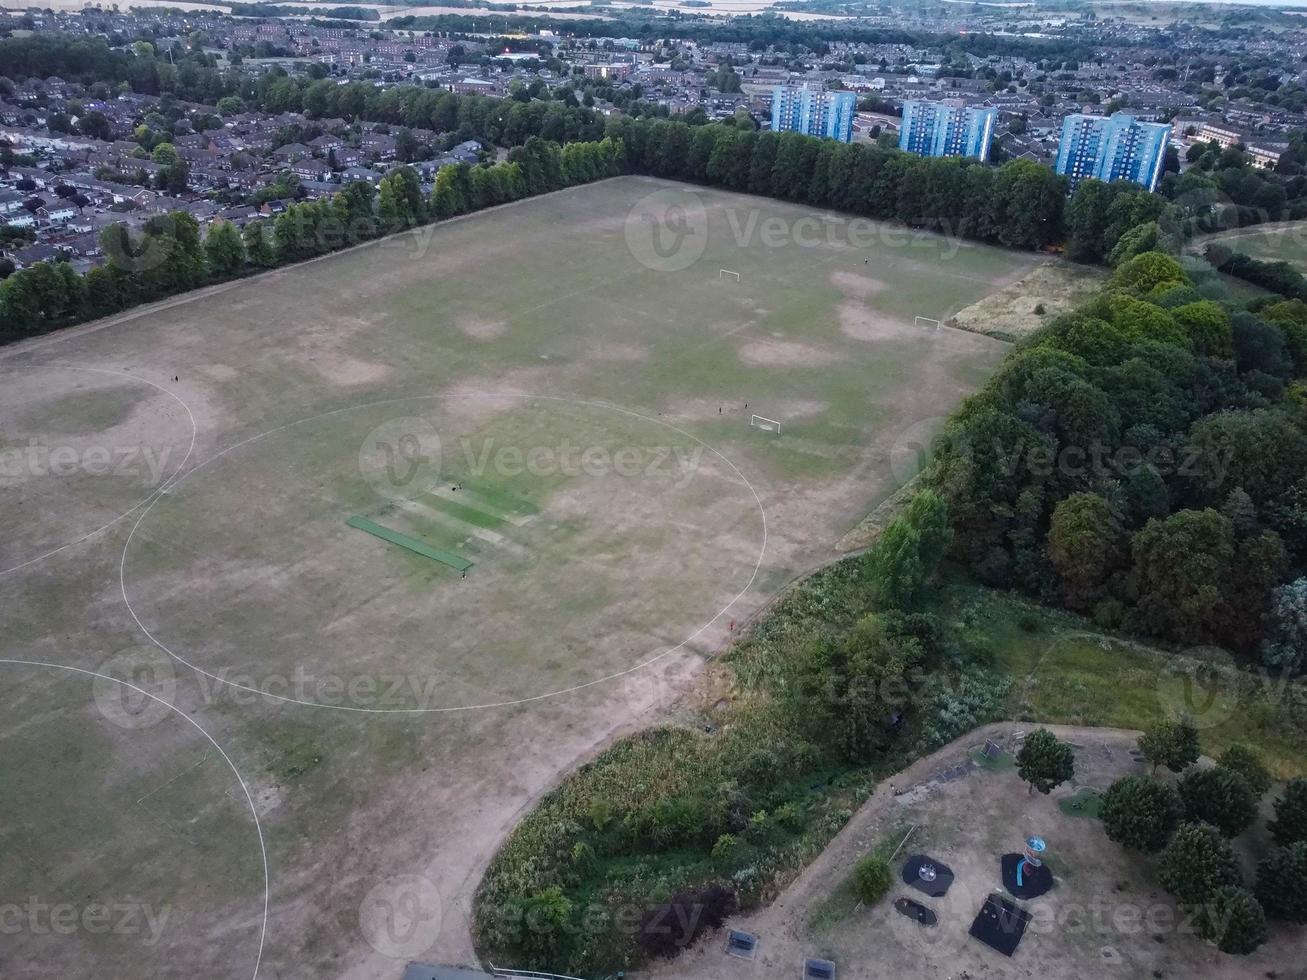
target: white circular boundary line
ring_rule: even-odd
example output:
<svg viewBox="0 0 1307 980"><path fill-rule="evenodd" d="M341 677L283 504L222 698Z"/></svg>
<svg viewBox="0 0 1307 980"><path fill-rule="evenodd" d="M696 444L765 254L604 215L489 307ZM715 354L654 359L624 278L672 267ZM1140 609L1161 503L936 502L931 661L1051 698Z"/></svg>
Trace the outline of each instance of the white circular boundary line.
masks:
<svg viewBox="0 0 1307 980"><path fill-rule="evenodd" d="M197 722L189 715L171 703L129 682L101 673L69 665L46 662L0 658L0 664L48 668L66 671L119 684L164 706L194 727L213 747L221 756L236 777L246 798L259 842L263 873L264 897L259 939L252 979L257 980L261 965L266 936L270 902L270 877L267 850L260 819L250 791L239 771L221 745Z"/></svg>
<svg viewBox="0 0 1307 980"><path fill-rule="evenodd" d="M573 399L560 396L473 390L471 396L506 397L561 401L570 404L602 408L665 427L693 441L718 457L732 469L754 497L762 524L761 546L750 577L742 589L705 623L679 643L629 668L566 688L528 697L476 704L417 708L374 708L346 705L333 705L276 694L225 679L198 667L176 653L151 633L136 613L127 594L125 570L129 549L136 532L159 499L164 488L175 489L191 476L235 450L286 430L346 413L384 406L444 398L443 394L421 395L375 401L338 409L284 424L240 441L199 463L186 473L162 487L146 503L124 542L119 575L121 596L132 619L149 640L177 662L218 683L273 700L310 707L370 714L434 714L505 708L564 696L635 673L682 649L724 616L732 606L750 590L760 571L768 540L766 512L760 496L754 486L730 458L698 437L668 422L602 401Z"/></svg>
<svg viewBox="0 0 1307 980"><path fill-rule="evenodd" d="M177 467L148 494L134 505L108 522L76 539L14 566L0 570L0 577L33 565L90 539L116 525L138 509L149 504L177 478L193 453L197 442L198 428L195 418L188 405L180 396L156 383L125 372L108 369L75 366L62 364L28 366L25 370L67 370L103 374L127 379L152 387L174 399L185 411L191 426L190 444L184 457Z"/></svg>

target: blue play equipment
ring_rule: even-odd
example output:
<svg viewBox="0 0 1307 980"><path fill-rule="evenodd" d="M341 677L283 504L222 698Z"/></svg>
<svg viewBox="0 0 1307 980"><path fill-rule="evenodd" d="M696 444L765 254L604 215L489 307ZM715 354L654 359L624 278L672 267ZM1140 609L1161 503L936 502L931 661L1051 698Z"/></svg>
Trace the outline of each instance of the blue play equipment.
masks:
<svg viewBox="0 0 1307 980"><path fill-rule="evenodd" d="M1046 843L1041 837L1033 836L1027 839L1025 853L1016 867L1016 879L1018 887L1024 887L1024 872L1027 865L1034 869L1042 868L1042 861L1040 856L1046 849Z"/></svg>

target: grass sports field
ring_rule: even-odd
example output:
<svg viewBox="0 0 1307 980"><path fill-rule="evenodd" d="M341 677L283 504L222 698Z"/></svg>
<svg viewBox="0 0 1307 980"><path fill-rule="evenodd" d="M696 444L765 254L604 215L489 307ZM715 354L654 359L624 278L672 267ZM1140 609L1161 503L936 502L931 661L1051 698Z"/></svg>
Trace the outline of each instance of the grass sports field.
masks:
<svg viewBox="0 0 1307 980"><path fill-rule="evenodd" d="M942 320L1023 275L1034 258L751 198L632 178L571 189L30 343L0 353L0 602L5 610L0 688L0 906L18 905L22 925L0 952L4 975L399 977L407 960L469 962L468 905L484 864L525 807L601 743L650 719L697 666L787 581L833 556L839 537L911 475L928 434L997 365L1005 346L980 335L917 324L916 316Z"/></svg>
<svg viewBox="0 0 1307 980"><path fill-rule="evenodd" d="M1207 242L1219 242L1235 250L1264 261L1284 261L1295 267L1300 272L1307 273L1307 222L1280 222L1269 225L1251 228L1227 234L1219 234L1202 241Z"/></svg>

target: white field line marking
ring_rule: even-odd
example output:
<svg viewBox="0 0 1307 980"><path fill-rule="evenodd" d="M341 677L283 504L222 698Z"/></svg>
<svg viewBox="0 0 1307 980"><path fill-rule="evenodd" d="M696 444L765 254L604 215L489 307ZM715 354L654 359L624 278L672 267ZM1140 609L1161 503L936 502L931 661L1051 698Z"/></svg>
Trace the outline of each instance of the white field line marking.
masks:
<svg viewBox="0 0 1307 980"><path fill-rule="evenodd" d="M251 980L257 980L266 938L270 899L270 879L266 844L258 814L250 791L239 771L228 755L208 731L189 715L174 705L150 692L118 678L74 666L46 662L9 659L0 659L0 664L40 667L66 671L119 684L169 709L197 730L219 754L234 774L243 792L253 820L259 842L262 865L264 891L262 916L258 946Z"/></svg>
<svg viewBox="0 0 1307 980"><path fill-rule="evenodd" d="M57 369L90 372L125 378L150 386L166 394L180 404L186 413L191 425L190 442L184 457L171 474L164 478L158 486L132 507L115 517L110 521L76 539L16 565L0 570L0 577L34 564L88 540L119 523L135 511L150 504L161 494L167 490L186 465L194 451L197 439L197 423L188 405L175 393L155 383L136 376L114 370L55 364L41 366L37 369L53 370Z"/></svg>
<svg viewBox="0 0 1307 980"><path fill-rule="evenodd" d="M652 417L602 401L568 399L562 396L508 393L510 397L532 398L606 409L633 418L663 426L701 446L731 469L752 495L761 521L761 538L758 554L748 581L721 609L682 641L626 669L561 689L526 697L474 704L428 708L370 708L351 705L331 705L279 695L236 683L201 668L173 651L146 627L132 605L126 587L126 561L134 536L158 499L154 497L139 514L127 536L120 559L119 582L121 597L135 624L148 639L180 664L216 682L266 698L312 707L366 713L447 713L510 707L561 697L633 674L685 648L729 613L730 608L748 593L759 575L768 542L768 529L765 509L759 492L731 459L695 435L663 419ZM176 486L236 450L297 426L356 411L382 406L441 399L442 394L389 399L349 406L288 423L239 441L196 465L171 483ZM490 397L505 397L503 392L481 391L472 393Z"/></svg>
<svg viewBox="0 0 1307 980"><path fill-rule="evenodd" d="M136 801L135 805L140 806L145 800L166 788L193 770L208 761L209 753L207 750L204 755L200 760L173 776L173 777L140 798Z"/></svg>

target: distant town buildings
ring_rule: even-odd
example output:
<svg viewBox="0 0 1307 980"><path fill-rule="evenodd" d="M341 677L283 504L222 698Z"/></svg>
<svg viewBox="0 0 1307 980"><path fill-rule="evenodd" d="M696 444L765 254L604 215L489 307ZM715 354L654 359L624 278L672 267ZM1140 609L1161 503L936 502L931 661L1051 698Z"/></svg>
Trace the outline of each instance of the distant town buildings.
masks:
<svg viewBox="0 0 1307 980"><path fill-rule="evenodd" d="M789 86L778 86L772 90L771 127L774 132L795 132L847 142L851 142L854 115L856 111L856 95L852 92Z"/></svg>
<svg viewBox="0 0 1307 980"><path fill-rule="evenodd" d="M1106 182L1125 180L1140 184L1151 191L1155 189L1163 169L1165 152L1172 131L1169 124L1142 122L1123 110L1108 117L1073 114L1064 118L1055 169L1057 173L1067 176L1073 188L1080 180L1091 177Z"/></svg>
<svg viewBox="0 0 1307 980"><path fill-rule="evenodd" d="M959 100L950 99L937 102L910 100L904 103L899 142L900 149L923 156L942 157L974 157L983 161L988 159L990 144L998 111L995 107L968 106Z"/></svg>

